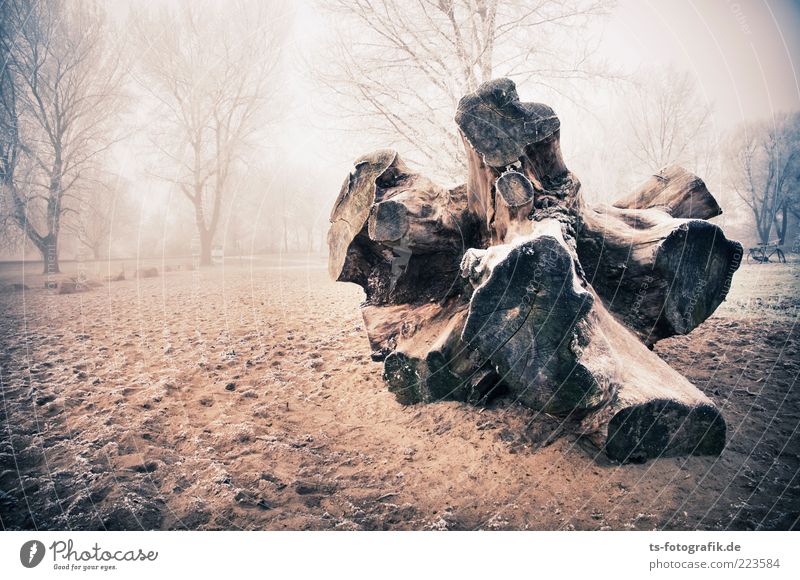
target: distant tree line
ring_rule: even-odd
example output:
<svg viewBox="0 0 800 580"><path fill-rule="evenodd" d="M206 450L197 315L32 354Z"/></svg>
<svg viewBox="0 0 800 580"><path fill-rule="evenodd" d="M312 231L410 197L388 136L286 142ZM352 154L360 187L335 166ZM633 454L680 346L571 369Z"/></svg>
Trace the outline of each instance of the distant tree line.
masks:
<svg viewBox="0 0 800 580"><path fill-rule="evenodd" d="M188 253L192 237L198 240L202 263L210 264L213 245L225 245L226 253L324 251L328 212L337 190L320 189L314 165L293 166L279 155L280 135L270 131L274 121L284 115L285 39L292 8L281 3L187 1L165 4L133 4L122 25L109 20L102 3L91 0L3 0L0 5L0 239L3 248L35 247L47 272L57 273L64 239L93 259L135 252ZM717 196L738 200L757 240L785 242L800 218L800 113L776 114L763 121L744 124L725 136L715 134L712 105L703 98L692 75L672 69L649 69L625 77L594 58L590 26L608 14L612 4L604 0L424 0L417 2L340 0L320 5L336 24L336 33L314 76L332 125L347 124L347 130L374 135L385 145L401 148L405 157L444 179L463 180L463 148L451 118L460 97L491 77L510 76L521 89L577 103L599 83L611 87L620 111L585 147L609 191L619 196L641 178L669 164L680 164L704 178ZM148 164L148 179L122 178L111 168L117 144L141 151ZM164 200L155 204L141 183L165 183L181 201L179 215L166 215Z"/></svg>
<svg viewBox="0 0 800 580"><path fill-rule="evenodd" d="M785 244L790 223L800 221L800 112L789 114L777 114L768 120L742 125L730 138L727 144L726 156L729 167L728 175L730 186L749 209L758 238L763 243L774 241L781 245Z"/></svg>

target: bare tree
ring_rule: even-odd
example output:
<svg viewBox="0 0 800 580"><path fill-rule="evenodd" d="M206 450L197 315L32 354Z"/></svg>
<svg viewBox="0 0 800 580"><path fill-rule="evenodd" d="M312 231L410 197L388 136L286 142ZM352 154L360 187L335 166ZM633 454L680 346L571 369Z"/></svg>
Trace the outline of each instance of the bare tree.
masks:
<svg viewBox="0 0 800 580"><path fill-rule="evenodd" d="M0 204L0 223L3 235L1 240L4 246L15 247L24 236L17 227L19 215L14 215L22 208L14 203L17 198L15 194L17 170L22 150L19 133L19 115L18 111L16 79L11 67L11 52L17 32L20 15L27 13L29 6L21 1L9 1L0 3ZM22 223L26 223L23 216Z"/></svg>
<svg viewBox="0 0 800 580"><path fill-rule="evenodd" d="M338 113L359 124L368 121L370 131L389 145L404 144L423 164L434 162L447 178L459 176L465 157L460 138L452 126L452 119L460 96L475 89L479 84L498 76L506 76L539 89L559 92L569 99L574 81L595 77L606 72L592 57L593 46L586 32L587 24L608 11L610 3L606 0L539 0L532 2L517 0L421 0L410 2L391 0L337 0L330 8L340 33L333 51L337 61L330 65L326 62L317 76L337 97Z"/></svg>
<svg viewBox="0 0 800 580"><path fill-rule="evenodd" d="M141 85L158 103L158 127L153 132L153 142L165 168L160 176L175 183L192 205L201 248L201 265L210 265L212 246L234 171L254 145L254 138L266 123L266 106L277 93L276 72L285 22L276 7L254 2L225 5L184 1L153 14L141 13L135 18L140 43Z"/></svg>
<svg viewBox="0 0 800 580"><path fill-rule="evenodd" d="M8 220L17 226L42 254L45 273L58 273L58 244L64 215L75 208L80 187L114 141L108 123L119 95L120 70L117 53L106 40L106 19L96 4L87 2L9 0L3 3L3 32L0 36L5 66L2 75L2 193Z"/></svg>
<svg viewBox="0 0 800 580"><path fill-rule="evenodd" d="M786 199L785 210L789 215L793 216L796 222L800 222L800 168L796 167L793 175L790 176Z"/></svg>
<svg viewBox="0 0 800 580"><path fill-rule="evenodd" d="M70 219L65 220L64 228L74 235L81 247L87 249L95 260L99 260L111 250L111 243L115 227L125 226L119 218L132 214L133 210L127 194L127 185L117 177L113 180L94 180L86 191L80 194L80 202L76 208L74 215L70 214Z"/></svg>
<svg viewBox="0 0 800 580"><path fill-rule="evenodd" d="M797 222L800 218L800 111L795 113L781 116L780 123L784 126L778 131L778 138L782 143L782 158L785 162L783 169L784 174L780 186L782 190L780 204L773 220L780 245L785 244L789 226L790 215Z"/></svg>
<svg viewBox="0 0 800 580"><path fill-rule="evenodd" d="M797 185L800 168L800 112L789 115L779 115L769 122L752 123L742 126L729 139L727 150L728 169L727 178L729 185L751 210L757 234L762 243L769 242L774 227L780 244L785 243L789 214L793 211L796 194L794 189Z"/></svg>
<svg viewBox="0 0 800 580"><path fill-rule="evenodd" d="M708 177L715 149L710 142L712 104L703 99L692 76L687 72L668 68L663 70L648 70L640 72L634 80L626 108L628 116L629 151L633 158L640 163L648 174L672 164L686 165L695 172Z"/></svg>

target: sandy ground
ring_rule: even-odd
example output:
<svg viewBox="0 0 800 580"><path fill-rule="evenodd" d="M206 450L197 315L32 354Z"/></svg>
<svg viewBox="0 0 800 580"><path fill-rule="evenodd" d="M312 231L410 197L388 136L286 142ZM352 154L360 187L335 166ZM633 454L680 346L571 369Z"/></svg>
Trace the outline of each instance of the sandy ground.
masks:
<svg viewBox="0 0 800 580"><path fill-rule="evenodd" d="M157 278L112 282L85 294L59 295L43 288L43 276L26 274L24 292L8 285L23 282L19 269L0 270L0 380L2 384L0 452L0 522L5 529L464 529L787 529L800 527L800 394L795 387L800 368L797 317L800 300L800 265L745 266L735 275L731 296L712 318L689 336L662 341L655 350L715 400L728 422L728 445L721 456L662 459L639 465L614 465L585 442L569 434L550 438L555 426L545 418L501 398L481 409L457 402L402 407L382 385L380 363L372 363L358 308L363 293L357 286L329 282L322 258L297 256L247 262L232 260L215 270L164 272Z"/></svg>

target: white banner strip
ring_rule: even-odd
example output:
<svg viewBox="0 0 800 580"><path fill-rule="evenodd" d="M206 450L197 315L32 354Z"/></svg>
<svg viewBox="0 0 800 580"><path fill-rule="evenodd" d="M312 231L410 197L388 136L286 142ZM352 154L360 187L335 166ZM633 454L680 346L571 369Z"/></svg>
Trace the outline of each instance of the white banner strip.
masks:
<svg viewBox="0 0 800 580"><path fill-rule="evenodd" d="M611 575L616 578L800 578L797 534L786 532L318 532L0 532L0 570L3 578L191 578L193 573L203 578L249 578L344 577L353 579L400 578L502 578L593 577Z"/></svg>

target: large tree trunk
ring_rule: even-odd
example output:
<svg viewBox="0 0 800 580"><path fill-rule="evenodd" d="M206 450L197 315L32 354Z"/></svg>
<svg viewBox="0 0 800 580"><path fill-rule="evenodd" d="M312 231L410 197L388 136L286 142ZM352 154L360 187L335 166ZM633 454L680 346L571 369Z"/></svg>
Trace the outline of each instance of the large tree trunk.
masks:
<svg viewBox="0 0 800 580"><path fill-rule="evenodd" d="M43 263L43 274L48 275L55 275L60 273L58 250L58 239L57 235L51 234L41 239L41 242L36 245L42 255Z"/></svg>
<svg viewBox="0 0 800 580"><path fill-rule="evenodd" d="M773 223L772 216L767 215L766 209L763 209L760 213L753 209L757 232L759 236L759 242L766 244L770 242L770 235Z"/></svg>
<svg viewBox="0 0 800 580"><path fill-rule="evenodd" d="M104 241L99 241L93 244L92 244L90 248L92 252L93 259L96 261L102 260L107 254L103 250Z"/></svg>
<svg viewBox="0 0 800 580"><path fill-rule="evenodd" d="M468 185L446 190L410 170L392 150L383 150L361 158L343 186L332 213L329 237L331 275L337 280L356 282L367 291L363 313L374 360L384 360L384 379L403 404L448 399L476 401L499 386L523 404L559 417L604 447L609 456L620 461L637 461L661 455L720 453L725 441L725 422L711 401L647 347L661 338L689 332L709 316L724 298L741 257L741 245L726 239L718 227L704 220L721 212L702 180L677 167L665 168L640 189L609 207L586 208L580 193L580 183L564 164L559 145L560 120L547 105L519 102L513 82L505 79L489 82L461 100L456 117L468 155Z"/></svg>
<svg viewBox="0 0 800 580"><path fill-rule="evenodd" d="M679 167L664 168L635 192L609 206L588 207L581 215L582 223L578 238L578 253L587 278L609 309L648 345L670 336L688 333L709 316L725 298L733 275L741 260L741 245L726 239L719 227L704 220L722 214L721 210L701 179Z"/></svg>
<svg viewBox="0 0 800 580"><path fill-rule="evenodd" d="M200 266L212 266L212 256L213 234L205 229L201 229L200 236Z"/></svg>

